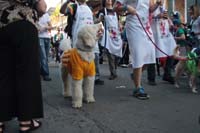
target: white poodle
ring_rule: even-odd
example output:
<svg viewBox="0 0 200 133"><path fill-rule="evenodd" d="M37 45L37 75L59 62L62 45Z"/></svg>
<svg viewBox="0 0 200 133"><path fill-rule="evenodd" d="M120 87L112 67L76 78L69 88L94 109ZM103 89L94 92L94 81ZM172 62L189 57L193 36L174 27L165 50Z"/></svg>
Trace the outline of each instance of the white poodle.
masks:
<svg viewBox="0 0 200 133"><path fill-rule="evenodd" d="M102 28L102 24L98 24L94 25L86 25L84 26L79 30L77 40L75 44L76 48L69 49L70 44L68 40L68 44L65 43L66 47L66 50L70 53L69 62L67 63L67 67L61 66L61 72L63 83L64 90L63 91L63 95L66 97L71 97L72 95L72 107L77 108L81 108L82 106L82 101L89 103L95 102L94 95L94 82L95 76L94 51L95 45L97 45L98 35L99 32Z"/></svg>

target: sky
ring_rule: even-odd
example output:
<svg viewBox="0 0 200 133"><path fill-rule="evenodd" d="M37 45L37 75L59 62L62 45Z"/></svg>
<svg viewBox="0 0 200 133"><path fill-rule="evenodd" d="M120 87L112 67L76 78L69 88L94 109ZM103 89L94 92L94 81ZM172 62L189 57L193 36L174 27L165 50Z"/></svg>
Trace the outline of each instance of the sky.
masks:
<svg viewBox="0 0 200 133"><path fill-rule="evenodd" d="M54 7L60 2L62 1L60 0L45 0L47 4L47 9L51 8L49 7ZM65 0L63 0L63 1L64 1Z"/></svg>

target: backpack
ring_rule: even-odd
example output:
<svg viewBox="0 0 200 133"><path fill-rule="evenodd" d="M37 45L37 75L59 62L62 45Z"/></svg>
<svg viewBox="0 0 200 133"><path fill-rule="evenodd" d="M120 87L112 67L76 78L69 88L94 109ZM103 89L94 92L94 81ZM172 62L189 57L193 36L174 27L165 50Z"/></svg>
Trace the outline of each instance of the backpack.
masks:
<svg viewBox="0 0 200 133"><path fill-rule="evenodd" d="M64 30L65 34L66 32L67 34L71 39L72 37L72 30L73 22L75 19L76 12L77 8L77 4L75 4L76 6L75 5L75 10L73 15L69 14L67 20L67 24Z"/></svg>

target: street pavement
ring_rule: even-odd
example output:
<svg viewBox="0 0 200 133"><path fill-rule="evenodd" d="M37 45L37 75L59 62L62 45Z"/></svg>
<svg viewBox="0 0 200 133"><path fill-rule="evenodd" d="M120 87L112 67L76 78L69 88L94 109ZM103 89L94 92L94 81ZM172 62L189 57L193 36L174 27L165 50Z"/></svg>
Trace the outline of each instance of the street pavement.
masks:
<svg viewBox="0 0 200 133"><path fill-rule="evenodd" d="M95 85L95 93L96 103L92 104L83 104L83 109L75 109L71 108L71 101L62 97L62 84L58 65L52 63L50 66L50 71L52 82L42 81L42 85L44 106L44 112L45 116L42 120L43 124L41 128L34 133L200 133L200 126L198 123L198 118L200 114L200 94L192 94L187 84L188 79L183 77L181 79L182 83L180 89L176 89L174 86L162 81L162 78L158 76L156 79L157 83L157 86L150 86L147 84L146 73L144 71L143 80L143 85L146 90L151 96L149 100L139 100L131 96L134 85L130 78L131 68L118 68L118 78L112 81L108 80L109 74L108 64L101 65L101 76L105 83L104 85ZM14 120L6 124L6 133L15 133L18 129L18 123Z"/></svg>

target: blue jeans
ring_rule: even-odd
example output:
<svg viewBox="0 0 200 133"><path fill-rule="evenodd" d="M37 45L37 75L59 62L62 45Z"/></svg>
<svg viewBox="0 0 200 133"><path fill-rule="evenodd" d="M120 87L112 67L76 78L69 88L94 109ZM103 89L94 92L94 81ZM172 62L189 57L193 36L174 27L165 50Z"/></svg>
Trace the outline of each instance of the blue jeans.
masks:
<svg viewBox="0 0 200 133"><path fill-rule="evenodd" d="M95 53L95 61L94 59L95 63L95 72L96 70L95 80L99 80L100 78L99 64L99 53Z"/></svg>
<svg viewBox="0 0 200 133"><path fill-rule="evenodd" d="M49 71L48 60L48 56L50 48L50 38L41 38L39 39L40 41L40 72L43 77L45 77L49 76Z"/></svg>

